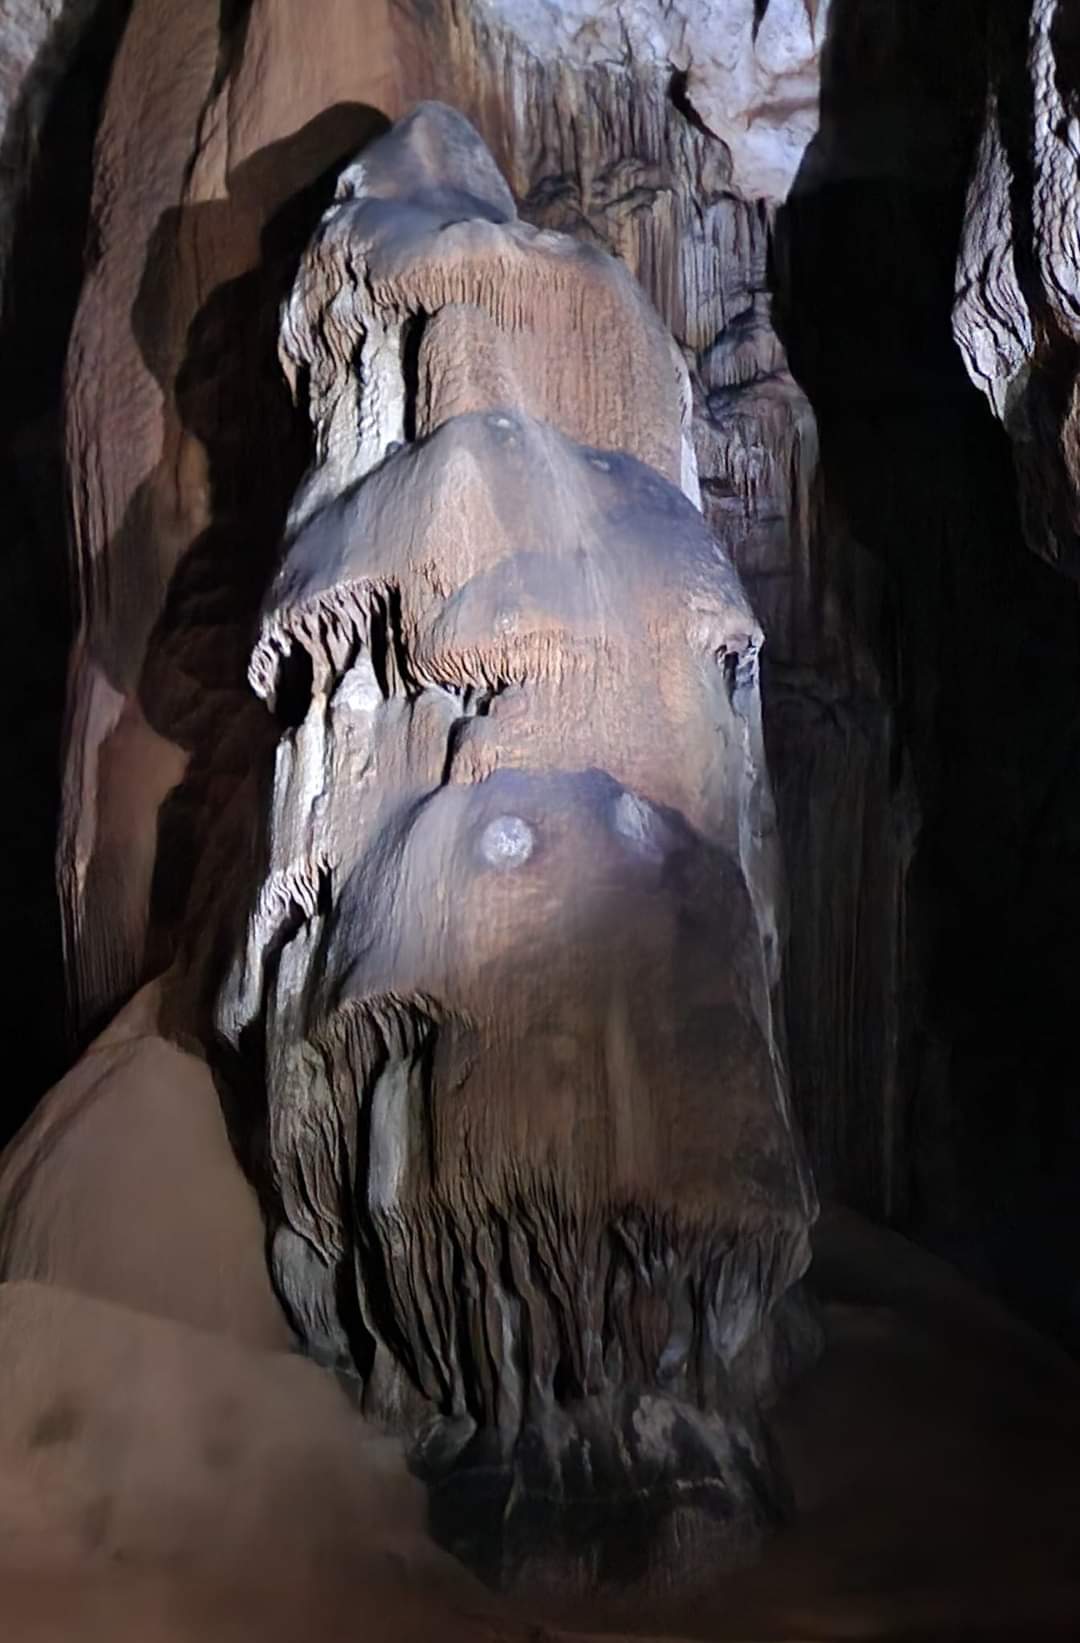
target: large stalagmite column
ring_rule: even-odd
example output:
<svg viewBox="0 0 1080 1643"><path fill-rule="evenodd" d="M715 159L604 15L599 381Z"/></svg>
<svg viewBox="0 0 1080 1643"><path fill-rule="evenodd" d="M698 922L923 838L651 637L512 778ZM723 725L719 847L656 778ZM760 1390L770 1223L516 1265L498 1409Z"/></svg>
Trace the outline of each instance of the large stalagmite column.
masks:
<svg viewBox="0 0 1080 1643"><path fill-rule="evenodd" d="M498 1578L678 1580L697 1564L741 1561L783 1504L757 1414L778 1366L777 1307L806 1266L812 1197L789 1119L773 1016L776 955L773 821L761 744L757 673L761 634L733 571L696 510L684 365L638 290L616 262L563 236L525 226L480 139L453 110L426 103L346 171L284 310L282 352L315 422L317 463L294 500L282 565L266 600L250 678L282 721L266 833L266 874L217 1014L221 1031L266 1076L278 1286L310 1348L361 1378L367 1408L405 1433L433 1486L436 1524L453 1545Z"/></svg>

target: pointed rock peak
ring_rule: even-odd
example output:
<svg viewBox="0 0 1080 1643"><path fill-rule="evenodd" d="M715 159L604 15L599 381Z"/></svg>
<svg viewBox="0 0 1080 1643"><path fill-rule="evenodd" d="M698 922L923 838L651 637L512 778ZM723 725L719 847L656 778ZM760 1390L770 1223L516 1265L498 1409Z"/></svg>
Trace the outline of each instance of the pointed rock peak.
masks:
<svg viewBox="0 0 1080 1643"><path fill-rule="evenodd" d="M517 220L515 199L479 134L465 117L446 104L435 101L421 102L382 137L365 149L362 156L343 172L337 190L338 201L372 198L424 206L428 210L441 207L452 214L506 222Z"/></svg>

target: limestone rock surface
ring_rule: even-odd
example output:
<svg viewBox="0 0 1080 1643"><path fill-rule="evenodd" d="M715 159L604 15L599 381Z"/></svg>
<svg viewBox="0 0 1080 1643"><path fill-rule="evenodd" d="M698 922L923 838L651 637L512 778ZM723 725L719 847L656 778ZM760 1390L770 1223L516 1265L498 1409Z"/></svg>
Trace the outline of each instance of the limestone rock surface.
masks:
<svg viewBox="0 0 1080 1643"><path fill-rule="evenodd" d="M151 985L134 999L51 1092L0 1157L0 1281L47 1283L226 1336L255 1347L287 1349L292 1338L268 1279L263 1226L255 1196L236 1167L217 1092L205 1061L160 1036L158 989Z"/></svg>
<svg viewBox="0 0 1080 1643"><path fill-rule="evenodd" d="M244 13L136 0L116 63L98 143L88 269L67 377L70 502L78 548L72 562L81 623L71 674L59 871L73 1016L82 1039L171 958L205 906L191 891L211 819L236 810L236 831L215 853L217 882L252 848L242 818L262 724L245 685L251 630L293 496L314 453L276 365L277 313L339 176L364 140L422 97L443 98L474 122L510 187L519 224L612 252L642 286L685 359L702 507L730 553L766 636L764 722L788 875L784 1012L794 1101L819 1175L866 1209L903 1219L919 1200L911 1159L950 1128L946 1095L926 1093L948 1053L916 1018L923 989L911 873L923 811L936 810L934 684L910 684L911 662L928 681L940 647L909 613L937 558L911 572L911 597L895 589L901 546L879 544L891 519L921 541L941 509L916 517L917 463L885 506L846 518L835 443L825 472L809 382L818 408L879 404L882 382L900 383L936 423L940 396L918 346L890 353L888 316L854 348L845 341L860 304L872 315L916 290L935 300L933 208L912 214L908 257L874 260L876 290L858 279L887 217L830 207L839 190L875 189L884 203L913 183L931 200L943 166L963 163L963 142L950 139L938 36L961 27L961 10L928 27L883 0L857 7L605 7L586 18L583 8L333 0L314 34L297 0L256 0ZM819 94L809 78L826 64L827 104L784 211L817 222L830 296L815 308L814 273L785 266L774 218L781 188L754 186L698 86L721 61L747 65L715 81L730 90L797 66L796 130ZM797 383L782 346L811 308L834 358L820 374L800 359ZM886 465L870 419L851 413L866 447L852 465L867 476ZM936 495L960 459L927 435ZM751 136L785 122L780 100L747 128ZM487 347L463 360L464 378L489 371ZM975 58L961 40L954 53L965 86ZM155 79L158 51L181 70ZM788 285L794 320L773 297ZM919 708L897 714L901 689ZM421 330L401 320L419 354ZM925 1188L950 1205L952 1187Z"/></svg>
<svg viewBox="0 0 1080 1643"><path fill-rule="evenodd" d="M78 1030L97 1023L167 960L182 922L190 869L207 821L244 774L244 760L222 746L222 725L240 726L245 702L246 617L272 561L286 503L305 463L275 358L276 308L324 199L326 173L383 124L396 93L378 17L341 3L326 14L325 54L307 75L282 67L303 57L304 8L269 3L224 15L215 0L181 6L141 2L132 9L114 63L97 138L91 233L98 251L83 283L68 356L65 410L68 472L79 475L72 498L74 594L79 620L71 669L68 742L58 860L66 960ZM159 817L165 805L167 846L158 854ZM244 433L255 422L261 431L254 445Z"/></svg>
<svg viewBox="0 0 1080 1643"><path fill-rule="evenodd" d="M316 1626L325 1638L355 1637L357 1625L395 1643L444 1636L462 1640L525 1635L491 1617L488 1597L431 1545L424 1532L422 1489L408 1477L395 1448L357 1418L335 1381L295 1355L267 1351L51 1284L10 1282L0 1285L5 1397L0 1432L0 1578L4 1582L6 1623L20 1639L255 1639L293 1640Z"/></svg>
<svg viewBox="0 0 1080 1643"><path fill-rule="evenodd" d="M284 316L281 353L294 385L301 373L316 430L317 482L323 494L354 480L407 438L421 438L457 414L503 406L554 421L577 440L625 451L656 468L699 500L690 433L690 386L683 359L638 287L618 262L568 237L520 223L511 193L487 154L463 134L461 120L446 106L426 104L395 127L393 142L379 142L340 177L336 202L305 257ZM349 364L356 366L356 386L347 388Z"/></svg>
<svg viewBox="0 0 1080 1643"><path fill-rule="evenodd" d="M918 326L925 313L948 340L937 263L952 283L950 168L965 164L964 115L951 116L943 83L975 84L974 9L871 4L674 6L326 0L317 32L300 0L256 0L247 8L134 0L99 133L88 267L67 373L68 467L81 630L73 659L60 866L73 1009L84 1034L170 963L206 978L239 953L220 1019L238 1039L258 1018L261 989L300 984L277 960L309 918L333 940L343 993L381 968L416 989L416 945L347 958L381 875L348 852L391 820L365 781L314 810L329 771L368 759L417 804L444 782L427 815L395 823L388 899L430 892L430 854L468 875L494 850L505 889L521 869L604 877L606 918L625 931L618 851L676 847L700 866L732 824L692 782L694 665L676 665L677 694L645 690L664 647L687 641L644 554L631 586L658 612L654 631L617 663L627 706L594 688L601 664L553 671L536 693L566 720L555 751L529 718L526 686L506 671L566 646L566 626L624 620L609 535L593 530L573 601L553 610L542 559L570 564L572 531L605 513L604 485L624 486L643 520L685 520L695 494L745 592L702 622L738 668L762 657L763 725L790 885L781 897L752 783L743 813L759 837L730 882L766 974L782 946L785 990L749 1011L790 1065L793 1103L821 1177L878 1214L956 1211L955 1161L993 1110L1054 1079L1047 1041L1071 946L1072 614L1049 572L1013 554L1006 468ZM971 372L1014 442L1030 545L1068 569L1074 541L1074 72L1068 6L998 8L985 139L972 174L953 321ZM403 234L398 181L378 176L369 139L420 98L442 98L471 119L495 159L418 203ZM427 1056L435 1017L386 1007L356 1035L331 1029L327 1080L341 1082L341 1056ZM276 1272L292 1306L305 1295L328 1357L352 1354L323 1266L283 1237ZM471 820L464 790L503 767L571 843L539 864L537 818L510 806ZM27 1200L20 1270L86 1279L116 1258L101 1245L44 1262L38 1206L51 1203L46 1170ZM538 483L514 487L467 430L519 441L581 504L561 518ZM480 568L482 507L550 524L523 566ZM610 784L529 786L529 760L583 755L603 729ZM406 503L414 480L433 496L429 535L460 536L470 589L448 587ZM18 76L57 9L22 5L10 42ZM170 989L167 1033L204 1031L207 998ZM464 901L454 938L490 962L489 927ZM165 1307L126 1249L115 1294ZM415 1162L381 1146L374 1169L417 1198ZM587 385L581 361L600 356L583 317L596 311L617 347ZM304 1213L324 1238L348 1217L320 1191ZM641 919L652 945L682 902L664 892ZM45 109L18 94L24 154ZM383 635L384 678L360 664L371 632ZM588 941L549 983L576 987ZM344 365L356 361L368 392L339 395ZM67 1202L71 1147L48 1145ZM277 764L269 839L254 823ZM163 1245L179 1242L186 1199L176 1195ZM530 328L555 269L570 282ZM638 981L612 962L611 989L633 998ZM989 1070L983 1046L1000 1026L1007 1045ZM458 1003L475 1015L480 986L466 977ZM513 607L496 647L474 642ZM71 1238L90 1214L71 1193ZM1019 1145L1059 1153L1029 1126ZM379 1112L404 1099L388 1078ZM247 688L251 671L281 723ZM990 689L1002 671L1026 691ZM955 1090L975 1117L958 1127ZM306 721L325 686L323 724Z"/></svg>
<svg viewBox="0 0 1080 1643"><path fill-rule="evenodd" d="M676 76L681 94L712 136L728 149L735 186L746 196L781 201L792 184L806 148L818 129L819 56L828 26L828 0L742 0L715 6L704 0L676 0L676 4L660 4L653 0L622 0L600 7L586 0L554 5L548 0L484 0L479 13L512 34L536 57L581 69L599 65L653 73L658 79Z"/></svg>

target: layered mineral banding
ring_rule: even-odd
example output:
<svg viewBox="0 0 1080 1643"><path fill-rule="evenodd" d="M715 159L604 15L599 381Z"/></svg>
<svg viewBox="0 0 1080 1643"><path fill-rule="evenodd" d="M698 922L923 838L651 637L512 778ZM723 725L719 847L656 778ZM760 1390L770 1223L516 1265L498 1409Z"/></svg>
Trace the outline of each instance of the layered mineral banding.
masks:
<svg viewBox="0 0 1080 1643"><path fill-rule="evenodd" d="M405 1432L433 1489L439 1532L495 1579L577 1584L680 1581L700 1562L740 1563L783 1506L758 1414L785 1352L774 1335L781 1302L806 1266L813 1198L790 1123L773 1014L777 953L774 825L761 743L757 672L761 634L735 574L692 501L684 367L629 279L601 254L521 224L475 132L445 106L423 105L351 168L312 245L284 314L283 347L316 425L317 466L296 495L282 566L267 598L250 677L283 722L268 829L266 875L217 1018L237 1050L258 1043L268 1091L270 1160L280 1213L274 1244L276 1281L310 1347L362 1379L367 1407Z"/></svg>
<svg viewBox="0 0 1080 1643"><path fill-rule="evenodd" d="M620 263L565 235L539 231L518 218L512 194L485 150L465 141L460 117L444 106L429 104L397 125L393 144L378 143L341 176L337 201L309 249L284 317L282 353L295 386L301 374L317 440L316 496L347 483L380 461L392 444L423 436L457 413L500 405L554 420L575 439L612 446L644 460L698 498L690 437L690 389L684 362L644 296Z"/></svg>

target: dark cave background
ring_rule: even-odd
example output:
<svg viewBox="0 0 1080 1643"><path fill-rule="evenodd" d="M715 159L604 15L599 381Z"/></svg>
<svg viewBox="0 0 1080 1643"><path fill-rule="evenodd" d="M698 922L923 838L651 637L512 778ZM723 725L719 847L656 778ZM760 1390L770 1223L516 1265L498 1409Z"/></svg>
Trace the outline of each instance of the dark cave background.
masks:
<svg viewBox="0 0 1080 1643"><path fill-rule="evenodd" d="M908 889L907 1025L903 1062L909 1118L909 1204L904 1227L1002 1294L1010 1305L1080 1350L1080 1123L1072 1030L1080 1005L1080 975L1071 956L1080 922L1080 620L1076 585L1033 555L1022 537L1010 445L965 371L949 325L968 177L994 54L1022 63L1028 5L962 0L945 7L923 0L892 8L835 0L823 66L822 123L778 226L778 279L785 343L818 417L827 508L885 570L885 620L867 637L888 685L915 785L921 822Z"/></svg>
<svg viewBox="0 0 1080 1643"><path fill-rule="evenodd" d="M1036 558L1022 540L1009 442L966 375L949 329L965 185L983 112L992 51L1020 51L1029 0L834 0L823 68L822 125L777 225L774 279L782 336L819 421L826 515L878 565L885 595L861 621L895 712L922 819L907 891L902 1069L908 1174L899 1226L948 1257L1035 1322L1080 1352L1080 1123L1072 1027L1080 1015L1080 973L1071 956L1080 922L1080 616L1075 585ZM108 72L128 11L127 0L102 0L53 97L20 207L0 330L0 460L8 518L0 551L4 740L8 774L7 830L0 865L9 965L2 1001L6 1042L19 1046L0 1116L0 1142L9 1137L81 1047L67 1029L54 864L67 655L74 629L68 585L60 397L65 352L86 259L92 144ZM18 139L18 108L0 145L9 164Z"/></svg>
<svg viewBox="0 0 1080 1643"><path fill-rule="evenodd" d="M0 727L7 776L4 845L0 853L0 885L8 959L2 996L3 1032L15 1051L0 1112L0 1145L10 1138L45 1090L65 1071L77 1049L66 1016L61 926L54 871L59 808L67 661L75 627L69 571L61 399L67 345L87 261L94 253L88 240L94 137L113 59L130 9L130 0L101 0L51 95L36 143L28 134L27 103L38 93L33 69L0 137L0 168L27 176L18 202L12 252L4 272L0 333L0 476L6 516L0 548Z"/></svg>

